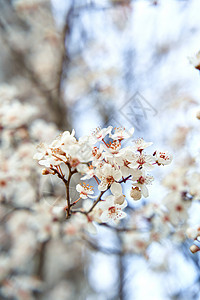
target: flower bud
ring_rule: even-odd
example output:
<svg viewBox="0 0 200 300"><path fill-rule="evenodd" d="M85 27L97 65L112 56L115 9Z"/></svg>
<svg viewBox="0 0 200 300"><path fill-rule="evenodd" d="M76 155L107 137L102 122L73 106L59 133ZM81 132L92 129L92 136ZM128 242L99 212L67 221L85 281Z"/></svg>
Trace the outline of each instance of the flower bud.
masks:
<svg viewBox="0 0 200 300"><path fill-rule="evenodd" d="M115 205L116 204L122 205L123 204L125 200L125 196L123 195L119 195L121 196L116 197L114 203L115 201Z"/></svg>
<svg viewBox="0 0 200 300"><path fill-rule="evenodd" d="M49 170L45 168L42 170L42 175L48 175L53 173Z"/></svg>
<svg viewBox="0 0 200 300"><path fill-rule="evenodd" d="M77 168L76 167L80 164L80 162L78 158L70 158L69 162L71 167Z"/></svg>
<svg viewBox="0 0 200 300"><path fill-rule="evenodd" d="M132 187L131 191L130 192L130 196L135 200L140 200L141 198L141 190L137 187Z"/></svg>
<svg viewBox="0 0 200 300"><path fill-rule="evenodd" d="M199 251L200 250L198 246L194 245L193 245L190 247L190 251L193 253L195 253Z"/></svg>

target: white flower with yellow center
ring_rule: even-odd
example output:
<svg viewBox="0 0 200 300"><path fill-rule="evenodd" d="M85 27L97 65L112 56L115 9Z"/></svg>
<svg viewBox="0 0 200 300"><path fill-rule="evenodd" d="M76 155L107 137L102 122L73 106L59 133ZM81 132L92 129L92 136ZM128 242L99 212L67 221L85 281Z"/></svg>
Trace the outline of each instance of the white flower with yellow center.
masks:
<svg viewBox="0 0 200 300"><path fill-rule="evenodd" d="M76 189L79 193L80 195L80 198L84 199L91 198L96 198L96 196L92 196L94 193L92 186L88 185L90 184L83 183L82 185L80 184L79 183L76 187Z"/></svg>

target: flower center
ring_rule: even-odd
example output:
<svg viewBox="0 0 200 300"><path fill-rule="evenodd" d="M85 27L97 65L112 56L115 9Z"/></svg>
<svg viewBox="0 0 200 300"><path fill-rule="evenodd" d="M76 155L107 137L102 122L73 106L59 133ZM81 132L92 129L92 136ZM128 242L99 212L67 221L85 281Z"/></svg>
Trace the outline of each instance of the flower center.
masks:
<svg viewBox="0 0 200 300"><path fill-rule="evenodd" d="M183 207L180 205L178 205L175 207L176 211L180 212L183 211Z"/></svg>
<svg viewBox="0 0 200 300"><path fill-rule="evenodd" d="M116 209L113 205L112 207L109 207L108 212L109 210L110 214L112 214L116 213Z"/></svg>
<svg viewBox="0 0 200 300"><path fill-rule="evenodd" d="M74 168L78 166L80 162L78 158L72 158L71 157L70 162L71 167L75 167Z"/></svg>
<svg viewBox="0 0 200 300"><path fill-rule="evenodd" d="M108 176L106 179L106 182L109 184L111 184L115 181L113 177L112 176Z"/></svg>
<svg viewBox="0 0 200 300"><path fill-rule="evenodd" d="M137 161L138 164L141 165L145 163L145 161L144 157L140 157Z"/></svg>
<svg viewBox="0 0 200 300"><path fill-rule="evenodd" d="M143 184L145 183L145 179L142 175L138 180L138 183Z"/></svg>

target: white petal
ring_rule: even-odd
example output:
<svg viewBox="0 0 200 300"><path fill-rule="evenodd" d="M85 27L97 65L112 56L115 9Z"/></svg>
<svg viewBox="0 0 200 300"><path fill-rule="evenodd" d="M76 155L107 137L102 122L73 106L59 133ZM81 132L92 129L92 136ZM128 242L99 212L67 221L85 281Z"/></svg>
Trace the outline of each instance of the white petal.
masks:
<svg viewBox="0 0 200 300"><path fill-rule="evenodd" d="M113 220L116 222L117 222L121 219L126 217L127 215L125 212L120 210L119 212L116 212L118 213L114 216Z"/></svg>
<svg viewBox="0 0 200 300"><path fill-rule="evenodd" d="M123 177L126 177L132 174L132 169L129 168L125 166L122 166L120 169Z"/></svg>
<svg viewBox="0 0 200 300"><path fill-rule="evenodd" d="M98 197L97 196L93 196L88 194L88 198L94 199Z"/></svg>
<svg viewBox="0 0 200 300"><path fill-rule="evenodd" d="M108 211L107 210L105 211L101 214L100 218L103 223L105 222L105 223L109 221L110 220Z"/></svg>
<svg viewBox="0 0 200 300"><path fill-rule="evenodd" d="M41 160L43 158L44 154L42 153L36 153L33 157L33 159Z"/></svg>
<svg viewBox="0 0 200 300"><path fill-rule="evenodd" d="M142 185L141 186L141 190L142 194L145 198L149 196L149 193L147 188L145 184L144 184Z"/></svg>
<svg viewBox="0 0 200 300"><path fill-rule="evenodd" d="M79 193L83 191L83 187L79 184L77 184L76 187L76 189Z"/></svg>
<svg viewBox="0 0 200 300"><path fill-rule="evenodd" d="M41 160L40 159L39 164L46 167L50 167L50 162L47 160Z"/></svg>
<svg viewBox="0 0 200 300"><path fill-rule="evenodd" d="M133 126L129 131L129 135L132 136L135 130Z"/></svg>
<svg viewBox="0 0 200 300"><path fill-rule="evenodd" d="M113 195L118 196L122 194L122 188L120 183L118 183L114 182L111 186L111 188L110 188Z"/></svg>
<svg viewBox="0 0 200 300"><path fill-rule="evenodd" d="M121 171L117 170L113 172L113 176L116 181L117 179L117 181L121 179L122 176Z"/></svg>
<svg viewBox="0 0 200 300"><path fill-rule="evenodd" d="M128 206L126 205L128 204L126 200L124 200L124 202L120 205L119 205L121 209L123 209Z"/></svg>
<svg viewBox="0 0 200 300"><path fill-rule="evenodd" d="M92 234L97 234L97 230L94 224L92 223L94 222L89 222L86 228L87 231Z"/></svg>
<svg viewBox="0 0 200 300"><path fill-rule="evenodd" d="M110 196L107 196L105 200L100 202L99 205L99 207L103 210L105 210L114 205L114 196L112 195L108 195Z"/></svg>
<svg viewBox="0 0 200 300"><path fill-rule="evenodd" d="M98 186L98 189L101 191L105 191L106 190L108 185L103 183L102 181Z"/></svg>

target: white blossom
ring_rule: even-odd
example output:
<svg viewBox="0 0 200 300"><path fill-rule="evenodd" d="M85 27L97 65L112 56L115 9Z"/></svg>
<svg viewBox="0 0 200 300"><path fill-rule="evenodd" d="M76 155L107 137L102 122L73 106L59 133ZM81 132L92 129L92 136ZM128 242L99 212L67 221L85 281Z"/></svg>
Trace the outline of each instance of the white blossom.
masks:
<svg viewBox="0 0 200 300"><path fill-rule="evenodd" d="M114 140L119 140L119 141L130 138L130 136L131 138L134 132L134 128L129 129L131 130L127 130L124 128L118 127L120 128L114 128L114 134L110 133L109 136Z"/></svg>
<svg viewBox="0 0 200 300"><path fill-rule="evenodd" d="M172 155L170 154L168 153L170 152L164 151L166 152L156 151L155 154L155 160L158 165L167 165L171 163L172 159Z"/></svg>
<svg viewBox="0 0 200 300"><path fill-rule="evenodd" d="M113 221L116 223L118 223L120 219L126 217L126 213L122 210L127 206L127 202L128 201L124 200L123 204L116 204L115 201L115 197L112 195L109 196L108 195L104 201L100 203L100 208L101 208L103 212L100 217L101 221L107 223L105 222Z"/></svg>
<svg viewBox="0 0 200 300"><path fill-rule="evenodd" d="M84 199L91 198L96 198L96 196L92 196L94 193L92 186L88 185L90 184L83 183L82 185L80 184L79 183L76 187L76 189L80 194L80 198Z"/></svg>
<svg viewBox="0 0 200 300"><path fill-rule="evenodd" d="M143 138L138 138L138 139L134 141L134 144L133 149L140 152L144 150L146 148L152 145L154 143L150 142L145 142Z"/></svg>
<svg viewBox="0 0 200 300"><path fill-rule="evenodd" d="M101 129L100 127L96 128L96 130L92 133L91 138L91 143L95 144L96 143L103 140L106 136L106 135L110 134L112 130L112 126L109 126L106 128Z"/></svg>

